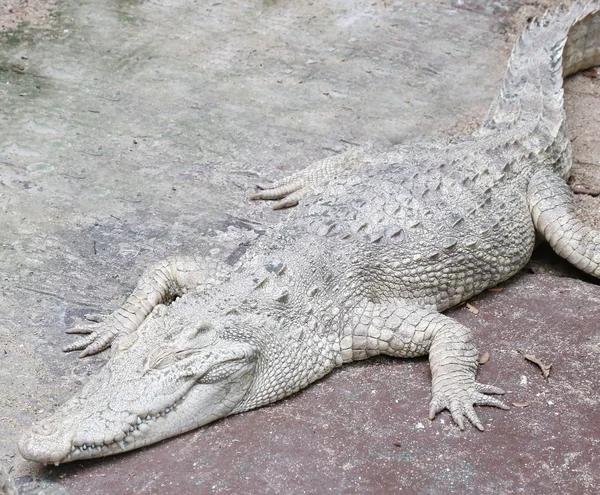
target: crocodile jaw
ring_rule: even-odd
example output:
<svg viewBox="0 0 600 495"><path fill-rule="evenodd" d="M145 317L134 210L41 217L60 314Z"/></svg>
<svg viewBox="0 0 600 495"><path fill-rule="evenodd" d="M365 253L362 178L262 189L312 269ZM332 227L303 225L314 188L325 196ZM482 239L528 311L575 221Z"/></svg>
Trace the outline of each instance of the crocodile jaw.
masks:
<svg viewBox="0 0 600 495"><path fill-rule="evenodd" d="M194 387L180 400L171 407L151 415L149 414L143 419L137 415L127 428L110 432L109 436L115 435L110 443L93 443L92 437L88 440L76 440L81 432L66 431L62 428L53 431L44 425L34 426L28 434L22 437L19 443L19 450L24 458L46 464L55 464L112 455L139 448L199 427L229 414L234 407L222 407L228 402L225 398L226 391L219 385ZM212 403L214 407L207 411L206 405ZM64 427L70 426L67 422ZM129 430L126 434L123 429ZM204 406L199 408L199 403Z"/></svg>
<svg viewBox="0 0 600 495"><path fill-rule="evenodd" d="M255 367L252 348L235 345L232 349L202 352L170 367L132 379L125 376L119 368L114 356L104 369L85 386L81 393L68 401L51 417L39 425L35 425L19 442L19 449L23 458L43 463L60 463L111 455L139 448L191 430L232 413L253 384ZM215 367L221 366L215 377L209 374Z"/></svg>

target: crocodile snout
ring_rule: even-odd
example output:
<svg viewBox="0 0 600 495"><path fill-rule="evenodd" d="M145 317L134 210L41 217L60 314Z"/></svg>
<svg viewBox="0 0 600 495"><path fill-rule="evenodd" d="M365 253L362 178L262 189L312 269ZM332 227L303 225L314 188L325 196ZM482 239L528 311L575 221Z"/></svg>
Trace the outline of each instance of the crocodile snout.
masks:
<svg viewBox="0 0 600 495"><path fill-rule="evenodd" d="M26 459L43 463L57 463L62 461L69 453L71 449L71 438L63 432L52 430L49 425L41 424L37 424L32 427L30 431L23 435L19 441L18 447L21 454Z"/></svg>

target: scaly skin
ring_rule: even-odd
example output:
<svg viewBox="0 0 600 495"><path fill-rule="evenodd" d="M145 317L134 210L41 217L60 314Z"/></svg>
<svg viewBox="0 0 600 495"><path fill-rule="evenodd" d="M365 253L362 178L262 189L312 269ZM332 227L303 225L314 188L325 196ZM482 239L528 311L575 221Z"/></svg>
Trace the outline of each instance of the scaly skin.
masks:
<svg viewBox="0 0 600 495"><path fill-rule="evenodd" d="M465 416L477 429L484 429L473 405L507 406L490 395L502 390L475 382L479 354L468 329L440 312L510 277L524 266L533 252L536 228L559 254L589 274L600 276L600 233L582 225L574 216L569 190L564 183L572 162L563 106L562 76L600 64L600 0L585 5L577 1L569 10L560 8L528 26L513 50L504 83L479 131L448 146L437 143L403 147L380 153L362 149L325 160L281 183L256 194L253 199L282 199L275 207L297 206L284 223L269 230L234 266L207 260L171 258L150 268L124 306L92 329L91 335L66 348L83 350L83 355L100 351L113 342L113 355L103 370L57 412L22 438L19 451L30 460L55 463L107 455L140 447L195 428L224 416L259 407L294 393L342 364L382 354L407 358L428 354L433 378L429 418L446 408L462 430Z"/></svg>

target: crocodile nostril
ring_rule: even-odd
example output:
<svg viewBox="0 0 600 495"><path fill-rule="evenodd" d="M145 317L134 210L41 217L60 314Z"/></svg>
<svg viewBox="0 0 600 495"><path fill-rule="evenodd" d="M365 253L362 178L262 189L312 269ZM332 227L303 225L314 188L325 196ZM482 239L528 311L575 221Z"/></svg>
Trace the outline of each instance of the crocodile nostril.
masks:
<svg viewBox="0 0 600 495"><path fill-rule="evenodd" d="M46 424L34 424L31 429L32 433L36 434L37 435L47 436L51 435L52 431Z"/></svg>

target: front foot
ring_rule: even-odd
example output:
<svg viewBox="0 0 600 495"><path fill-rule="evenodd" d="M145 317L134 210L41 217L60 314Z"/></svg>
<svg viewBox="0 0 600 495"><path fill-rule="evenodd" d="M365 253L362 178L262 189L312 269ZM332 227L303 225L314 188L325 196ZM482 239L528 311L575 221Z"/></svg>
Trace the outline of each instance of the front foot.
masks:
<svg viewBox="0 0 600 495"><path fill-rule="evenodd" d="M260 191L250 196L250 200L280 200L272 206L273 210L283 209L295 206L299 203L300 199L312 189L309 185L307 181L300 178L295 180L291 177L267 186L259 185L257 186Z"/></svg>
<svg viewBox="0 0 600 495"><path fill-rule="evenodd" d="M484 428L475 411L473 405L485 405L494 406L506 410L510 409L505 403L498 399L485 394L504 394L503 390L495 386L482 384L475 381L473 377L458 379L451 377L447 377L438 382L438 386L433 386L433 397L430 403L429 415L429 419L433 420L438 413L445 409L449 410L454 421L462 431L464 428L464 416L479 430L483 432Z"/></svg>
<svg viewBox="0 0 600 495"><path fill-rule="evenodd" d="M86 336L63 348L63 352L69 352L77 350L82 350L79 356L81 358L98 353L109 347L112 343L122 331L122 326L114 315L111 314L100 322L83 325L77 325L67 330L68 334L85 334Z"/></svg>
<svg viewBox="0 0 600 495"><path fill-rule="evenodd" d="M279 200L272 208L276 210L296 206L301 199L317 187L322 185L346 171L358 168L373 161L372 157L365 148L356 148L337 155L331 156L314 163L306 168L280 181L268 186L257 186L261 190L249 197L253 200Z"/></svg>

